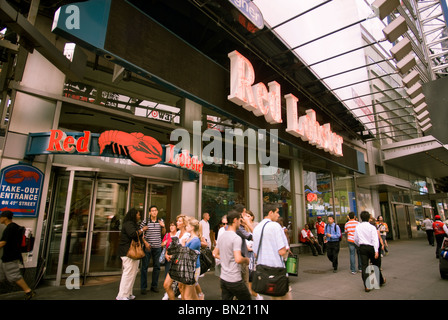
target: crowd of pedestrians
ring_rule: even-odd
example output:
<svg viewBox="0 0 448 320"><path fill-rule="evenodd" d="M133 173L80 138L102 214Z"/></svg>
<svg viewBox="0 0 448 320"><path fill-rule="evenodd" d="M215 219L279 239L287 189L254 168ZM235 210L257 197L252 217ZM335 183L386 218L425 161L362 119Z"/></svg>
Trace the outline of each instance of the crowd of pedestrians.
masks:
<svg viewBox="0 0 448 320"><path fill-rule="evenodd" d="M252 278L256 265L261 265L276 268L285 268L285 262L291 253L288 236L280 220L279 207L274 204L264 204L263 221L255 222L253 213L239 204L222 217L215 237L209 225L210 213L204 213L201 221L189 216L181 214L166 228L164 220L158 217L158 209L155 205L150 207L147 219L142 219L143 213L136 209L130 209L123 219L118 251L122 261L122 273L116 300L135 300L133 289L139 267L141 272L140 291L142 295L146 294L149 280L151 292L159 292L159 279L162 263L165 267L163 286L165 292L163 300L205 300L200 284L201 274L209 270L210 262L203 256L210 252L215 270L220 279L221 296L223 300L263 300L263 296L252 289ZM388 225L380 215L376 220L368 211L362 211L359 222L354 212L349 212L347 222L343 225L349 250L350 264L350 272L355 275L361 273L362 284L366 293L386 284L381 264L382 258L389 253L386 236L389 231ZM28 287L19 271L19 262L21 255L17 243L20 239L18 227L12 220L13 214L9 211L5 211L0 214L0 223L7 225L0 240L0 248L4 247L4 253L0 262L0 280L14 282L24 290L26 299L32 298L36 293ZM325 223L319 216L315 225L317 238L313 235L309 224L305 224L299 235L299 241L309 246L314 256L326 254L334 272L338 272L340 243L342 238L341 227L335 221L334 216L330 215ZM434 221L427 217L421 224L422 229L426 232L429 245L436 247L436 258L440 258L442 242L448 235L448 228L439 215L434 215ZM193 281L184 281L170 272L186 255L180 256L170 248L183 248L183 252L194 252L191 271ZM139 243L144 251L142 258L132 258L127 255L133 242ZM291 299L291 289L285 294L271 299ZM148 268L152 259L152 278L148 280Z"/></svg>
<svg viewBox="0 0 448 320"><path fill-rule="evenodd" d="M149 208L149 216L140 223L142 212L132 208L124 217L120 240L119 251L122 262L122 273L117 300L130 300L135 299L133 288L139 266L141 274L140 292L143 296L147 292L148 280L148 267L152 258L153 266L150 288L152 292L159 292L158 283L161 262L165 265L165 271L163 285L165 292L163 300L174 300L179 298L185 300L204 300L205 296L200 286L201 268L202 254L207 254L202 250L213 249L212 255L215 260L217 273L220 278L220 284L223 300L239 300L264 299L263 296L253 291L251 285L255 256L259 263L270 266L285 268L285 262L290 252L289 242L283 227L279 221L279 208L274 205L265 206L264 218L260 223L255 222L253 213L240 204L223 217L216 237L211 236L211 231L209 221L210 217L209 213L204 213L201 221L182 214L176 217L176 223L170 223L168 233L163 219L158 218L158 209L155 205ZM190 259L188 255L178 255L179 251L196 252L189 255L195 258L193 270L188 271L194 273L194 281L185 281L172 273L174 264L180 264L179 259ZM126 255L133 241L140 242L145 251L144 256L140 259L133 259ZM277 222L268 224L264 233L264 239L260 248L260 229L269 222ZM279 299L292 299L289 291L285 296L275 297ZM176 251L170 247L184 249ZM254 254L258 249L259 255Z"/></svg>
<svg viewBox="0 0 448 320"><path fill-rule="evenodd" d="M205 296L199 284L201 275L201 253L205 248L212 249L215 260L215 272L220 278L220 287L223 300L239 300L264 299L263 296L252 290L252 275L255 269L255 263L274 268L285 268L285 262L291 253L288 238L280 219L279 208L274 204L264 205L263 220L258 223L254 221L254 215L243 206L239 205L222 217L217 236L211 236L209 213L204 213L201 221L185 215L176 216L176 223L171 223L167 233L164 221L158 218L158 209L154 206L150 207L148 219L138 223L142 213L132 208L124 220L120 244L120 253L123 263L123 274L117 299L135 299L132 289L140 261L125 256L132 240L141 239L145 245L146 254L141 260L141 294L146 294L148 266L152 257L153 263L151 290L158 293L158 282L161 261L165 266L165 276L163 286L165 291L164 300L173 300L178 298L186 300L203 300ZM387 282L382 274L381 257L388 252L386 238L388 227L380 216L376 221L368 212L364 211L360 214L360 222L352 211L344 227L350 254L350 273L355 274L361 273L363 285L366 292L383 285ZM320 216L315 224L317 239L306 223L298 236L301 242L309 245L314 256L326 254L334 272L338 272L340 244L342 237L342 229L335 221L334 216L330 215L325 223ZM170 274L170 269L180 258L169 249L174 241L178 245L196 252L194 266L190 272L194 274L194 281L186 283ZM291 291L283 295L272 299L291 299Z"/></svg>

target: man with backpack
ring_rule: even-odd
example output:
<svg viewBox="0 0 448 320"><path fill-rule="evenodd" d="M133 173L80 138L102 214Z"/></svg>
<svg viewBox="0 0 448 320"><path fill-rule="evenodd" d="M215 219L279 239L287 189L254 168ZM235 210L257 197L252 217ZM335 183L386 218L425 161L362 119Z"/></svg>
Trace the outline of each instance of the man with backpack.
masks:
<svg viewBox="0 0 448 320"><path fill-rule="evenodd" d="M20 248L22 241L22 231L21 227L12 221L13 217L13 213L8 210L1 212L0 219L0 223L5 225L6 227L0 240L0 248L3 248L3 255L0 261L0 282L7 280L18 285L25 293L25 300L30 300L36 294L26 283L20 271L20 263L22 260L22 256Z"/></svg>
<svg viewBox="0 0 448 320"><path fill-rule="evenodd" d="M328 222L325 227L325 239L327 247L327 257L332 263L333 268L333 272L336 273L338 268L338 256L340 248L341 232L340 227L335 223L334 216L330 215L328 218Z"/></svg>

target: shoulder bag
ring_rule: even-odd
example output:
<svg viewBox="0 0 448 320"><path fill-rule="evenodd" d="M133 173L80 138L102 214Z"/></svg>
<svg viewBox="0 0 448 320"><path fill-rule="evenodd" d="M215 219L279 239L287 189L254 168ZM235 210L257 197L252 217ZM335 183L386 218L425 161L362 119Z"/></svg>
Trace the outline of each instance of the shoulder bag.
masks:
<svg viewBox="0 0 448 320"><path fill-rule="evenodd" d="M263 227L261 234L260 241L257 253L257 257L255 258L255 269L253 273L252 284L252 290L260 294L271 296L284 296L289 290L289 280L286 268L284 267L272 267L265 265L257 264L257 258L259 254L261 248L264 229L267 223ZM284 265L283 260L280 255L279 258Z"/></svg>
<svg viewBox="0 0 448 320"><path fill-rule="evenodd" d="M132 259L137 260L141 259L145 256L145 252L140 241L138 234L138 232L136 232L137 234L137 241L136 241L132 239L130 247L127 253L127 257L131 258Z"/></svg>

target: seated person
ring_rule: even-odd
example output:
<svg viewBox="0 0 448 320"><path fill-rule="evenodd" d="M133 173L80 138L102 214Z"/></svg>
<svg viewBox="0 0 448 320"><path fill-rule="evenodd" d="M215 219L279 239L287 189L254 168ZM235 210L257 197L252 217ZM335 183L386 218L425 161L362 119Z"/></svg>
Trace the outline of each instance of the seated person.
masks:
<svg viewBox="0 0 448 320"><path fill-rule="evenodd" d="M311 249L314 256L317 256L318 254L323 255L322 249L321 247L309 228L308 224L305 224L303 229L301 230L300 235L300 242L307 244Z"/></svg>

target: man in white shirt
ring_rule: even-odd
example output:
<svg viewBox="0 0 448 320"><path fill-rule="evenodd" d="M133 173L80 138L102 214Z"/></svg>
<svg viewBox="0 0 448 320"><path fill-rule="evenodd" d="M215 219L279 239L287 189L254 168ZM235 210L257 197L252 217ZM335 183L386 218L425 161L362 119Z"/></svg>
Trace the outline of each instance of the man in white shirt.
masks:
<svg viewBox="0 0 448 320"><path fill-rule="evenodd" d="M210 229L210 227L209 223L210 217L209 213L203 213L203 218L199 223L199 232L204 239L206 240L208 248L211 249Z"/></svg>
<svg viewBox="0 0 448 320"><path fill-rule="evenodd" d="M359 248L361 258L362 274L363 283L365 288L365 292L369 292L373 288L379 288L371 285L371 275L367 273L370 261L375 267L373 267L374 271L374 275L376 278L377 284L382 285L386 282L385 281L381 273L378 260L379 254L379 237L377 229L369 222L370 216L369 212L364 211L360 214L362 222L358 224L355 230L354 239L355 243Z"/></svg>
<svg viewBox="0 0 448 320"><path fill-rule="evenodd" d="M284 260L287 256L289 251L289 245L285 234L281 226L277 221L279 217L279 209L276 205L264 204L264 213L265 219L260 222L254 229L253 236L253 252L257 254L257 264L273 267L284 267ZM291 300L291 294L289 291L284 297L271 297L274 299ZM263 240L259 251L259 245L260 243L262 230L264 225L266 225L263 235Z"/></svg>

